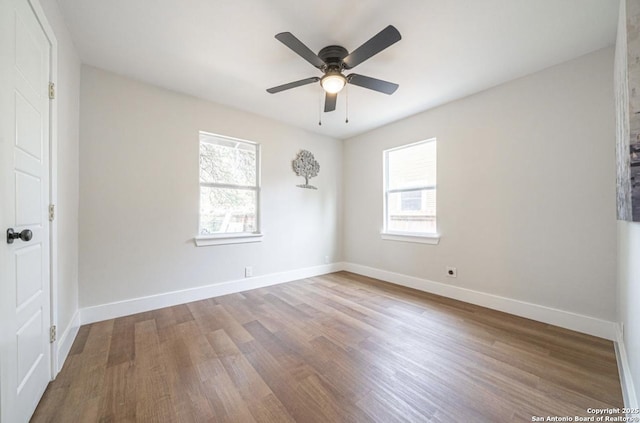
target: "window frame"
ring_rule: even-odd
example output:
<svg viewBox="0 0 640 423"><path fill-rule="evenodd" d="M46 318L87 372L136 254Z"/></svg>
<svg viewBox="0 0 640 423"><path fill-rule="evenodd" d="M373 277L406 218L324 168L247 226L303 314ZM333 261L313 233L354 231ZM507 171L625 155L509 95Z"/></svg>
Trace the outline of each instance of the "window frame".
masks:
<svg viewBox="0 0 640 423"><path fill-rule="evenodd" d="M382 240L420 243L429 244L438 244L440 239L440 235L437 231L438 225L438 208L436 202L436 232L431 233L415 232L391 231L387 228L388 223L389 195L395 193L429 190L434 190L437 198L437 143L436 146L436 184L402 189L388 189L389 185L389 153L433 142L436 143L437 139L435 137L386 149L382 151L383 165L383 221L381 235Z"/></svg>
<svg viewBox="0 0 640 423"><path fill-rule="evenodd" d="M246 243L261 242L263 238L261 216L261 145L253 141L221 135L204 131L198 131L198 210L197 233L195 240L196 246L220 245ZM202 187L251 190L255 192L256 198L256 230L252 232L241 232L200 235L201 211L201 191ZM255 185L240 185L224 183L208 182L202 182L200 179L201 171L200 164L201 144L206 141L201 140L202 136L216 138L226 141L248 144L254 146L256 151L256 178Z"/></svg>

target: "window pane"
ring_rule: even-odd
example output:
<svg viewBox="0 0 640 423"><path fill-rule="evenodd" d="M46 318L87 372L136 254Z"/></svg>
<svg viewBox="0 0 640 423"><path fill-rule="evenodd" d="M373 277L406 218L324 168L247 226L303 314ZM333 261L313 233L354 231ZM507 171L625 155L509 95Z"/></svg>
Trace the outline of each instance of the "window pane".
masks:
<svg viewBox="0 0 640 423"><path fill-rule="evenodd" d="M401 197L401 211L417 211L421 209L422 205L422 191L409 191L400 193Z"/></svg>
<svg viewBox="0 0 640 423"><path fill-rule="evenodd" d="M257 230L257 200L256 191L252 190L205 187L201 187L200 218L200 235L231 233L254 232Z"/></svg>
<svg viewBox="0 0 640 423"><path fill-rule="evenodd" d="M256 145L248 143L220 138L216 138L205 134L201 134L200 139L200 182L241 185L244 186L257 186L256 169L257 150Z"/></svg>
<svg viewBox="0 0 640 423"><path fill-rule="evenodd" d="M389 151L387 164L388 168L388 190L418 188L416 187L436 186L436 142L429 142L413 146L396 150Z"/></svg>
<svg viewBox="0 0 640 423"><path fill-rule="evenodd" d="M427 233L436 233L436 189L430 189L428 190L423 190L389 193L387 203L387 231L394 232Z"/></svg>

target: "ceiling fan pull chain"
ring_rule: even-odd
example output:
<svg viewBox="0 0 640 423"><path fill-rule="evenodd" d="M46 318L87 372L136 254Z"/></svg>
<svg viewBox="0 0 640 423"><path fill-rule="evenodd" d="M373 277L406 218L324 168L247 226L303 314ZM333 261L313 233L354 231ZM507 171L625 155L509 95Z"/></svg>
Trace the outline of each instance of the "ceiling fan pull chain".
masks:
<svg viewBox="0 0 640 423"><path fill-rule="evenodd" d="M349 124L348 110L349 112L349 94L348 83L345 87L346 108L346 112L345 123Z"/></svg>
<svg viewBox="0 0 640 423"><path fill-rule="evenodd" d="M324 96L323 95L324 91L320 91L319 103L318 110L318 115L319 119L318 124L320 127L322 124L321 120L322 114L322 101Z"/></svg>

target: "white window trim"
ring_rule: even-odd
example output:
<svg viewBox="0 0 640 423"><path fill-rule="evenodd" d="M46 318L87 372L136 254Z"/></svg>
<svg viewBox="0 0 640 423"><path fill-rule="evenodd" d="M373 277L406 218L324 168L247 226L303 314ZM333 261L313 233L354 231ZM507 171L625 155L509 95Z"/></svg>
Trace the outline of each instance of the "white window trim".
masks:
<svg viewBox="0 0 640 423"><path fill-rule="evenodd" d="M195 244L198 247L218 245L224 245L262 242L264 236L260 231L261 225L261 145L253 141L216 134L204 131L199 131L199 136L204 135L223 139L236 142L240 142L255 145L256 149L256 186L244 186L238 185L200 182L200 170L198 167L198 189L203 186L252 190L256 192L256 232L249 233L245 232L204 235L197 234L194 238ZM197 231L199 234L200 217L200 200L199 198L198 213ZM200 136L198 139L198 162L199 164L200 146Z"/></svg>
<svg viewBox="0 0 640 423"><path fill-rule="evenodd" d="M214 235L203 235L195 237L195 242L196 246L200 247L204 246L221 245L262 242L264 234L260 233L232 233L234 234Z"/></svg>
<svg viewBox="0 0 640 423"><path fill-rule="evenodd" d="M399 233L389 232L381 232L381 237L383 240L405 242L418 243L436 245L440 242L440 235L436 233L424 234L421 233L419 234Z"/></svg>
<svg viewBox="0 0 640 423"><path fill-rule="evenodd" d="M389 193L412 191L427 189L437 189L437 185L421 187L415 187L407 189L401 189L387 190L388 184L388 153L394 151L432 142L436 142L436 138L428 139L384 150L383 151L383 228L381 232L381 237L383 240L418 243L436 245L440 242L440 233L421 233L399 232L387 231L387 225L388 197ZM437 220L437 211L436 218Z"/></svg>

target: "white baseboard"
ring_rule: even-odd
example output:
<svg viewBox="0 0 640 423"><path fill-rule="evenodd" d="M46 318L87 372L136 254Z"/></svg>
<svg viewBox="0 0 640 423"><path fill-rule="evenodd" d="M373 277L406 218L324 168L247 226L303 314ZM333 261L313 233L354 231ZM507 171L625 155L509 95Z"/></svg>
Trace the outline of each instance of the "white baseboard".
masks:
<svg viewBox="0 0 640 423"><path fill-rule="evenodd" d="M344 270L396 284L466 302L542 322L615 341L617 337L616 323L579 314L450 285L353 263L334 263L219 283L215 284L88 307L80 310L81 323L86 324L195 301L249 290Z"/></svg>
<svg viewBox="0 0 640 423"><path fill-rule="evenodd" d="M636 409L640 407L636 393L632 376L630 372L629 363L623 336L622 326L619 324L616 325L616 336L615 349L623 396L625 408L634 408Z"/></svg>
<svg viewBox="0 0 640 423"><path fill-rule="evenodd" d="M317 276L342 270L342 263L334 263L332 264L322 265L242 279L182 290L98 305L81 309L81 317L82 325L138 313L210 298L292 281Z"/></svg>
<svg viewBox="0 0 640 423"><path fill-rule="evenodd" d="M57 359L55 372L56 376L60 372L73 344L81 325L80 316L80 310L76 310L70 322L61 335L57 343Z"/></svg>
<svg viewBox="0 0 640 423"><path fill-rule="evenodd" d="M468 289L392 272L347 262L343 264L343 270L411 288L458 300L557 326L610 340L616 340L616 323L566 311Z"/></svg>

